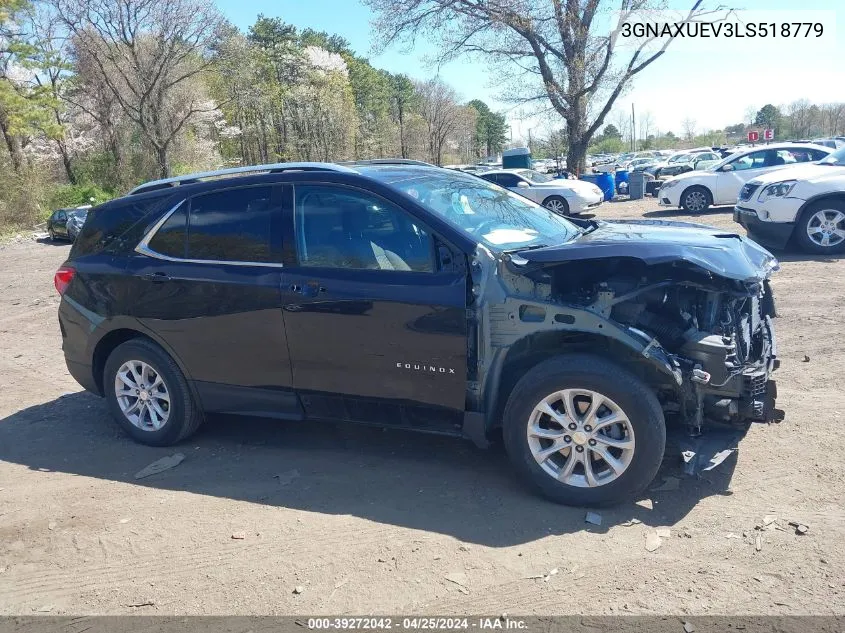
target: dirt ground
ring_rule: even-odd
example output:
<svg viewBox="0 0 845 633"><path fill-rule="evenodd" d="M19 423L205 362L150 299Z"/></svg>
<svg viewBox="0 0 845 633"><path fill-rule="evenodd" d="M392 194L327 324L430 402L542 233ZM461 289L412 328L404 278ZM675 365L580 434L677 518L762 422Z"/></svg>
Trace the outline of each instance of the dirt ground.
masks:
<svg viewBox="0 0 845 633"><path fill-rule="evenodd" d="M56 315L58 300L51 278L70 247L29 241L0 248L0 614L401 614L845 614L845 524L843 520L845 433L845 260L784 254L773 284L781 317L776 321L782 367L777 374L783 423L753 427L735 455L700 479L682 479L677 490L650 492L636 504L603 510L601 526L585 524L585 510L555 506L532 495L513 478L502 449L479 451L468 442L380 429L241 419L212 419L194 438L176 449L155 449L132 443L111 421L103 401L82 391L65 370ZM659 210L653 199L605 204L596 215L606 218L690 219L679 212ZM149 463L178 451L186 458L177 468L138 481L133 475ZM728 209L717 209L696 220L737 232ZM655 484L680 475L678 454L668 454ZM646 535L663 526L671 530L654 552L645 550ZM797 536L789 521L805 522L810 532Z"/></svg>

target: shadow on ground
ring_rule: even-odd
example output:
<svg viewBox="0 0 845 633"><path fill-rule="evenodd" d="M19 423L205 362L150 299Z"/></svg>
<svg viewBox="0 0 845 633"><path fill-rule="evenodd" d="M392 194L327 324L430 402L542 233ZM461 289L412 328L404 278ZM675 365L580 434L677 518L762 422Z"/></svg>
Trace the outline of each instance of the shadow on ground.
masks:
<svg viewBox="0 0 845 633"><path fill-rule="evenodd" d="M726 494L735 464L735 455L700 479L683 479L678 490L646 493L654 505L651 510L632 503L602 510L602 526L585 525L585 510L559 506L539 498L517 481L500 446L482 452L469 443L457 439L352 425L223 417L210 418L195 437L175 448L150 448L131 441L111 420L103 400L82 391L24 409L0 421L0 460L25 466L38 472L59 472L168 490L175 490L327 514L352 515L382 523L445 534L467 542L499 547L529 542L548 535L587 530L601 532L635 517L647 525L676 525L703 497ZM179 451L187 457L177 468L136 481L133 475L151 462ZM667 477L681 477L678 447L670 447L654 487Z"/></svg>
<svg viewBox="0 0 845 633"><path fill-rule="evenodd" d="M729 206L722 206L710 207L706 210L692 215L683 209L673 208L661 208L657 210L642 213L643 217L648 218L670 218L678 216L684 216L684 221L706 223L704 220L709 216L728 214L733 214L734 205Z"/></svg>

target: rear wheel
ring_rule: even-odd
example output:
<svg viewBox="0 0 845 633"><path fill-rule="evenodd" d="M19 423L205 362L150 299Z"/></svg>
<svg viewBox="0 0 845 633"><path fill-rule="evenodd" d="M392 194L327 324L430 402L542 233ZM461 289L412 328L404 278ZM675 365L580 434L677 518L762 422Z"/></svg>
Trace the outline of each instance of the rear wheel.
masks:
<svg viewBox="0 0 845 633"><path fill-rule="evenodd" d="M681 197L681 205L688 213L699 213L705 211L712 203L711 195L708 189L702 186L693 186L684 191Z"/></svg>
<svg viewBox="0 0 845 633"><path fill-rule="evenodd" d="M796 239L803 250L814 253L836 253L845 251L845 202L834 200L816 202L809 206L802 214L795 228Z"/></svg>
<svg viewBox="0 0 845 633"><path fill-rule="evenodd" d="M519 473L542 494L554 501L570 505L606 505L631 500L652 481L661 463L665 445L665 423L661 407L650 388L627 370L601 358L585 355L573 355L554 358L541 363L525 374L510 394L504 413L504 439L509 456Z"/></svg>
<svg viewBox="0 0 845 633"><path fill-rule="evenodd" d="M550 196L543 201L543 206L557 214L566 216L570 214L568 203L563 197L557 196Z"/></svg>
<svg viewBox="0 0 845 633"><path fill-rule="evenodd" d="M113 417L128 434L141 443L156 446L165 446L173 444L191 435L201 425L202 415L195 403L184 376L175 361L157 345L145 339L134 339L122 344L113 350L105 364L103 385L107 401Z"/></svg>

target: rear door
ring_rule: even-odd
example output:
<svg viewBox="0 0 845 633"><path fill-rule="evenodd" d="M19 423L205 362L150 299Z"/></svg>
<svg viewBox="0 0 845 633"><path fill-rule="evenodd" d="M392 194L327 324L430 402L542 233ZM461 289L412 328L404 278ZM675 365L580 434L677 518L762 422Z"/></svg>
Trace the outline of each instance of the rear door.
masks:
<svg viewBox="0 0 845 633"><path fill-rule="evenodd" d="M291 226L296 247L282 274L282 298L295 385L310 416L378 421L387 424L409 424L404 412L410 407L462 412L465 404L467 372L466 272L461 254L451 249L421 222L395 204L365 190L333 184L304 184L296 184Z"/></svg>
<svg viewBox="0 0 845 633"><path fill-rule="evenodd" d="M291 388L291 374L281 308L279 287L282 262L282 186L233 187L201 194L180 202L139 246L141 253L130 259L127 272L133 282L133 315L171 348L194 380L206 410L285 415L296 413L297 403Z"/></svg>

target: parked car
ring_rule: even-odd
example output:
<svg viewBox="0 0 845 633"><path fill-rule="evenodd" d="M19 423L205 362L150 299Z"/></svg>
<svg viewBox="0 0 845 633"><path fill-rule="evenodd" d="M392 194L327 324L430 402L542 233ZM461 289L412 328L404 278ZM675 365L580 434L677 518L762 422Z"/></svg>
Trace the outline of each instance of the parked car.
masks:
<svg viewBox="0 0 845 633"><path fill-rule="evenodd" d="M557 178L526 169L504 169L479 174L482 178L519 194L561 215L578 214L595 209L601 205L604 196L600 188L589 182L566 178Z"/></svg>
<svg viewBox="0 0 845 633"><path fill-rule="evenodd" d="M803 250L813 253L845 253L845 146L818 162L792 167L761 175L751 180L742 187L734 213L734 220L746 228L750 237L762 244L777 248L785 248L792 239Z"/></svg>
<svg viewBox="0 0 845 633"><path fill-rule="evenodd" d="M483 447L499 428L514 468L541 492L555 501L580 505L629 501L649 485L663 460L667 412L697 435L714 420L739 426L767 419L775 398L770 375L776 366L769 279L777 260L752 241L711 228L668 222L605 223L568 219L476 176L427 165L289 163L194 174L145 183L126 196L93 208L69 256L56 273L62 346L71 375L85 388L103 397L118 424L135 440L153 446L170 445L190 437L210 412L309 420L365 422L468 437Z"/></svg>
<svg viewBox="0 0 845 633"><path fill-rule="evenodd" d="M835 150L845 146L845 141L839 138L833 137L835 138L827 138L815 139L811 141L812 143L825 146Z"/></svg>
<svg viewBox="0 0 845 633"><path fill-rule="evenodd" d="M664 178L674 176L691 171L702 170L712 166L720 162L722 158L718 153L711 151L703 152L688 152L680 153L675 155L663 164L658 165L653 173L656 178Z"/></svg>
<svg viewBox="0 0 845 633"><path fill-rule="evenodd" d="M55 210L48 219L47 224L47 231L51 241L55 241L58 239L75 240L87 217L87 211L92 207L90 205L73 208L66 208Z"/></svg>
<svg viewBox="0 0 845 633"><path fill-rule="evenodd" d="M830 148L811 144L782 143L753 148L730 156L706 170L690 172L671 178L663 183L658 194L660 206L683 207L687 212L694 213L702 212L712 205L735 204L741 188L748 181L765 173L787 167L793 164L818 160L831 153Z"/></svg>

